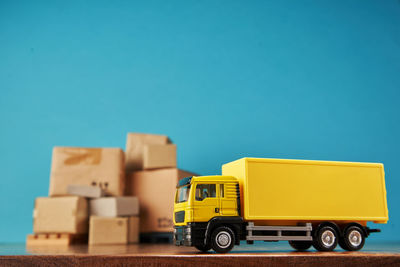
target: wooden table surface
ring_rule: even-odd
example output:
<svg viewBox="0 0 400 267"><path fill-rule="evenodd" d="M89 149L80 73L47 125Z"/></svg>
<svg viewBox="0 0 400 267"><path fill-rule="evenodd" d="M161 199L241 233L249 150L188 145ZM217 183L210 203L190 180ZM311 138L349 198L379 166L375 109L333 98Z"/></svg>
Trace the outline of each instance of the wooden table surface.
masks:
<svg viewBox="0 0 400 267"><path fill-rule="evenodd" d="M348 252L338 249L334 252L327 252L323 253L312 250L308 252L294 252L286 242L272 242L266 243L257 241L255 245L248 245L244 243L237 247L231 252L227 254L199 253L196 249L188 247L177 247L173 245L163 244L154 245L148 244L130 245L98 246L76 245L68 247L59 246L47 247L27 247L23 244L0 244L0 265L28 266L43 265L49 266L72 265L130 265L153 266L180 265L185 264L207 266L237 266L241 265L252 266L307 266L311 265L320 266L344 266L348 265L355 266L400 266L400 242L368 242L361 252Z"/></svg>

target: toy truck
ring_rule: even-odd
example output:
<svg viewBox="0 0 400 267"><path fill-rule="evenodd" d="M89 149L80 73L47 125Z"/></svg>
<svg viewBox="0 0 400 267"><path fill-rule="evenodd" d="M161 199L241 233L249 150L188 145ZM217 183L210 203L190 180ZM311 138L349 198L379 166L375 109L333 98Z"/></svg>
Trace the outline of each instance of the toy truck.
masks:
<svg viewBox="0 0 400 267"><path fill-rule="evenodd" d="M375 163L365 163L252 158L242 158L222 166L222 176L196 176L184 178L178 182L174 207L174 241L176 245L193 246L204 252L212 249L219 253L227 253L236 245L240 245L240 240L246 240L249 245L257 241L274 241L287 240L295 250L306 250L313 246L319 251L333 251L338 244L345 250L353 251L361 249L370 233L381 231L367 227L367 222L384 223L388 222L388 214L383 164Z"/></svg>

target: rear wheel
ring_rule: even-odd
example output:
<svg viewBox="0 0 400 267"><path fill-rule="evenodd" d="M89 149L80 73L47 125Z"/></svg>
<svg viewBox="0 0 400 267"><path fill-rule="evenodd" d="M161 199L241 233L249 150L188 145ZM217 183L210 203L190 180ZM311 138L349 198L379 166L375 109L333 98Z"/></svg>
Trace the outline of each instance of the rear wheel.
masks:
<svg viewBox="0 0 400 267"><path fill-rule="evenodd" d="M289 243L291 246L293 248L299 251L304 251L308 249L312 246L312 241L289 241Z"/></svg>
<svg viewBox="0 0 400 267"><path fill-rule="evenodd" d="M234 233L230 228L225 226L221 226L214 230L211 236L211 246L213 250L219 253L226 253L230 251L233 247L235 243L235 238Z"/></svg>
<svg viewBox="0 0 400 267"><path fill-rule="evenodd" d="M336 231L333 227L329 226L322 226L315 234L313 240L313 246L319 251L331 251L335 249L337 245L338 241L338 235Z"/></svg>
<svg viewBox="0 0 400 267"><path fill-rule="evenodd" d="M360 227L356 226L351 226L346 229L342 239L340 241L340 246L344 249L350 251L355 251L359 250L364 246L365 240L365 236L363 231Z"/></svg>
<svg viewBox="0 0 400 267"><path fill-rule="evenodd" d="M209 244L205 244L207 245L195 245L195 248L202 252L206 252L210 250L211 249L211 245Z"/></svg>

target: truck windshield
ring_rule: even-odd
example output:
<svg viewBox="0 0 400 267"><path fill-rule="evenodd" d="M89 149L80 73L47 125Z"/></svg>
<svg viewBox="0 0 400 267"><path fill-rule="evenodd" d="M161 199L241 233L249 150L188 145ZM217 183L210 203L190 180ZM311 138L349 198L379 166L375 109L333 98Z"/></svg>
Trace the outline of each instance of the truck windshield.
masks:
<svg viewBox="0 0 400 267"><path fill-rule="evenodd" d="M188 200L190 191L190 185L186 185L178 188L177 191L175 202L177 203L186 202Z"/></svg>

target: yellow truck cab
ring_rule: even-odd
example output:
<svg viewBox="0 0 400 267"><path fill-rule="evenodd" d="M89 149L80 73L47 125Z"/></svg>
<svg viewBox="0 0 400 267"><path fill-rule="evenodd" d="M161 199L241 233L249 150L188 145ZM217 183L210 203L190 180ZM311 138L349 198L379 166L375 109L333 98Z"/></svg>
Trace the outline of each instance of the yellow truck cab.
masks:
<svg viewBox="0 0 400 267"><path fill-rule="evenodd" d="M178 182L175 198L173 219L175 224L174 241L176 245L194 246L201 251L215 250L220 253L228 252L243 239L251 244L255 241L273 241L286 240L296 250L305 250L313 246L320 251L332 251L338 243L344 250L358 250L362 248L366 238L372 232L376 232L380 230L367 228L367 222L384 223L388 222L388 215L383 165L378 163L363 163L299 160L243 158L222 166L222 176L196 176L184 178Z"/></svg>
<svg viewBox="0 0 400 267"><path fill-rule="evenodd" d="M203 252L211 249L211 244L204 245L203 241L206 236L212 233L207 233L207 229L210 230L210 225L219 225L222 223L230 222L235 227L241 227L243 220L240 216L240 196L238 180L234 177L230 176L206 176L198 177L195 176L182 179L178 182L175 200L173 220L175 224L175 232L174 236L176 245L194 246ZM241 237L237 237L230 245L234 243L239 244ZM242 229L236 229L239 234ZM229 235L225 238L231 238Z"/></svg>

